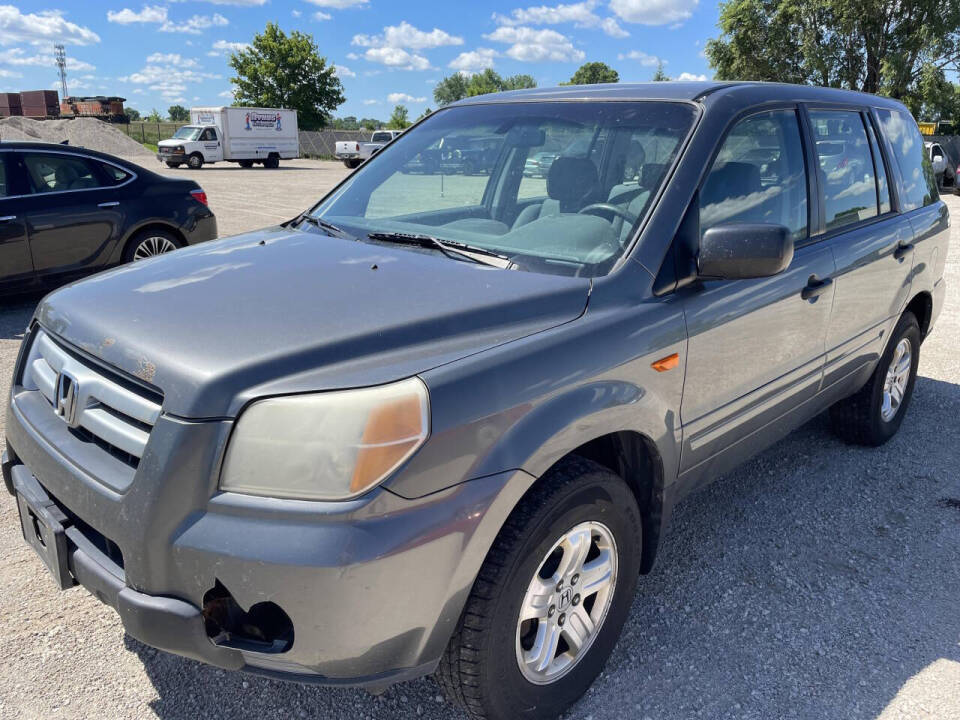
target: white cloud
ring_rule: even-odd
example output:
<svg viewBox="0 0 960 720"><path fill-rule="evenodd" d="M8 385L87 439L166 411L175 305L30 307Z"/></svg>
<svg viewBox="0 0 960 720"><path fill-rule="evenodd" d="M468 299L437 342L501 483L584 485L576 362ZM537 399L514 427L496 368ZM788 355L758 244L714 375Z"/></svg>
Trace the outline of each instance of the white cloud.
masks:
<svg viewBox="0 0 960 720"><path fill-rule="evenodd" d="M698 0L610 0L610 9L625 22L653 25L673 24L687 20L692 14L698 3Z"/></svg>
<svg viewBox="0 0 960 720"><path fill-rule="evenodd" d="M60 42L66 45L92 45L100 42L100 37L90 29L66 20L61 10L46 10L35 13L22 13L17 7L10 5L0 5L0 45L28 43L36 45Z"/></svg>
<svg viewBox="0 0 960 720"><path fill-rule="evenodd" d="M340 65L334 65L334 69L335 75L339 78L349 77L351 78L356 77L356 73L346 66Z"/></svg>
<svg viewBox="0 0 960 720"><path fill-rule="evenodd" d="M0 69L0 77L9 78L18 78L22 77L22 73L1 68Z"/></svg>
<svg viewBox="0 0 960 720"><path fill-rule="evenodd" d="M145 59L148 64L153 64L164 63L182 68L197 67L198 64L196 60L182 57L179 53L153 53Z"/></svg>
<svg viewBox="0 0 960 720"><path fill-rule="evenodd" d="M183 95L189 86L197 84L210 79L221 79L220 75L206 72L187 67L179 67L173 63L165 61L161 62L151 61L151 58L168 57L158 53L150 56L147 60L146 66L137 72L118 78L119 82L125 82L140 86L145 86L150 90L158 93L166 100L172 102L184 102ZM179 59L179 55L173 54Z"/></svg>
<svg viewBox="0 0 960 720"><path fill-rule="evenodd" d="M332 19L332 15L326 12L321 11L317 11L313 13L312 18L316 21L326 21Z"/></svg>
<svg viewBox="0 0 960 720"><path fill-rule="evenodd" d="M362 101L364 105L374 105L379 104L380 101L379 101L375 99L366 99Z"/></svg>
<svg viewBox="0 0 960 720"><path fill-rule="evenodd" d="M549 61L560 62L582 61L585 56L584 52L576 48L567 37L553 30L547 29L534 29L522 26L501 26L491 33L483 36L492 41L511 45L506 52L508 56L518 61L529 62Z"/></svg>
<svg viewBox="0 0 960 720"><path fill-rule="evenodd" d="M248 49L251 44L243 42L234 42L222 40L217 40L212 44L211 49L207 54L208 56L215 57Z"/></svg>
<svg viewBox="0 0 960 720"><path fill-rule="evenodd" d="M705 81L709 78L704 74L695 74L687 72L683 72L674 80L683 81Z"/></svg>
<svg viewBox="0 0 960 720"><path fill-rule="evenodd" d="M19 66L27 66L51 68L55 65L52 51L48 53L39 53L32 55L27 55L22 48L12 48L0 52L0 64ZM96 70L95 66L87 62L68 56L67 61L67 69L72 71L83 72Z"/></svg>
<svg viewBox="0 0 960 720"><path fill-rule="evenodd" d="M222 27L228 25L229 21L222 14L215 13L211 16L195 15L184 21L174 21L168 20L161 25L159 29L162 32L200 34L205 30L212 27Z"/></svg>
<svg viewBox="0 0 960 720"><path fill-rule="evenodd" d="M494 66L494 59L497 53L494 49L479 47L475 50L461 53L449 63L448 67L467 73L476 73Z"/></svg>
<svg viewBox="0 0 960 720"><path fill-rule="evenodd" d="M390 93L387 97L388 102L392 104L403 103L422 103L426 101L427 97L415 97L405 93L395 92L397 93Z"/></svg>
<svg viewBox="0 0 960 720"><path fill-rule="evenodd" d="M385 47L406 48L418 50L447 46L462 45L464 41L461 37L451 35L445 31L435 28L429 32L422 31L403 20L399 25L383 27L383 35L372 35L358 34L353 37L351 44L363 47Z"/></svg>
<svg viewBox="0 0 960 720"><path fill-rule="evenodd" d="M583 2L550 6L541 6L513 9L509 15L494 13L493 18L497 24L510 26L525 25L549 25L571 23L578 28L599 28L612 37L625 38L630 34L622 29L613 17L602 18L593 11L599 4L599 0L584 0Z"/></svg>
<svg viewBox="0 0 960 720"><path fill-rule="evenodd" d="M351 52L346 55L347 59L354 60L358 60L362 57L355 52Z"/></svg>
<svg viewBox="0 0 960 720"><path fill-rule="evenodd" d="M218 92L218 97L221 97L229 99L232 101L234 98L234 91L231 89L225 90L219 93Z"/></svg>
<svg viewBox="0 0 960 720"><path fill-rule="evenodd" d="M363 57L369 61L379 63L394 69L407 70L427 70L432 68L429 62L425 57L415 53L411 53L401 48L389 47L368 48L364 53Z"/></svg>
<svg viewBox="0 0 960 720"><path fill-rule="evenodd" d="M119 11L107 11L107 18L109 22L120 24L149 23L162 23L167 21L167 8L162 6L148 6L144 5L140 12L125 8Z"/></svg>
<svg viewBox="0 0 960 720"><path fill-rule="evenodd" d="M217 5L229 5L243 7L257 7L265 5L268 0L202 0L202 1Z"/></svg>
<svg viewBox="0 0 960 720"><path fill-rule="evenodd" d="M662 62L666 65L666 61L663 61L656 56L637 50L633 50L625 54L618 54L618 60L633 60L638 61L640 65L649 67L656 66Z"/></svg>
<svg viewBox="0 0 960 720"><path fill-rule="evenodd" d="M291 11L291 15L295 18L297 18L301 17L302 13L300 10L295 9Z"/></svg>
<svg viewBox="0 0 960 720"><path fill-rule="evenodd" d="M341 9L364 6L368 4L369 0L306 0L315 6L337 9Z"/></svg>

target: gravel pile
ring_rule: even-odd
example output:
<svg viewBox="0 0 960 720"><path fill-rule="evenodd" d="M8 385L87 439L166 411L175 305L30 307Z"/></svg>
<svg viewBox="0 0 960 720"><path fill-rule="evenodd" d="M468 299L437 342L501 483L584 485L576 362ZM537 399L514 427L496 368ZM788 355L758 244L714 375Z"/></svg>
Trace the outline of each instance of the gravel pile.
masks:
<svg viewBox="0 0 960 720"><path fill-rule="evenodd" d="M0 140L11 141L32 141L60 143L66 140L71 145L130 158L139 158L152 157L152 153L137 141L129 137L116 126L93 118L84 118L41 121L23 117L0 118Z"/></svg>

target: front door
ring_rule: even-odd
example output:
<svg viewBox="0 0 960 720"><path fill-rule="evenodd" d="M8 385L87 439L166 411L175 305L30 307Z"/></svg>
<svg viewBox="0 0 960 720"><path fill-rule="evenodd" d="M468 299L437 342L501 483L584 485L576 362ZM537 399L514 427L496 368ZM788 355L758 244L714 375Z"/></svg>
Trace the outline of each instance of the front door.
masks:
<svg viewBox="0 0 960 720"><path fill-rule="evenodd" d="M85 272L103 264L111 254L123 231L124 209L118 188L108 185L109 181L95 160L80 155L45 151L23 151L21 157L31 192L19 201L26 218L34 267L38 275L50 275L58 273Z"/></svg>
<svg viewBox="0 0 960 720"><path fill-rule="evenodd" d="M726 138L699 193L701 233L711 226L732 223L769 223L788 227L798 245L789 268L779 275L762 279L706 281L685 291L684 307L689 339L685 381L681 409L683 432L681 471L694 486L727 468L747 452L744 448L766 444L780 428L776 421L817 394L821 380L833 289L829 282L835 267L831 248L808 239L808 183L797 111L791 108L754 114L738 122Z"/></svg>
<svg viewBox="0 0 960 720"><path fill-rule="evenodd" d="M204 158L204 162L211 163L223 160L223 151L221 133L214 127L208 127L203 130L199 139L202 145Z"/></svg>
<svg viewBox="0 0 960 720"><path fill-rule="evenodd" d="M33 269L28 242L25 217L19 198L15 197L23 192L23 187L18 187L22 182L16 158L12 153L0 153L0 285L18 283L28 279L33 275Z"/></svg>

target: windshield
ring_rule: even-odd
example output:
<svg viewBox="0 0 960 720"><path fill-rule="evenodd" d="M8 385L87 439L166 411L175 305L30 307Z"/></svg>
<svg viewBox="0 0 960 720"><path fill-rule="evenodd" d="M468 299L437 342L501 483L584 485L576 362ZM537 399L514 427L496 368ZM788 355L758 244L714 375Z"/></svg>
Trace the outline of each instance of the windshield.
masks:
<svg viewBox="0 0 960 720"><path fill-rule="evenodd" d="M437 112L393 141L310 212L362 239L373 233L417 233L488 250L510 257L516 269L584 276L604 275L629 246L635 231L650 211L652 200L692 125L696 111L691 104L660 101L631 102L523 102L453 107Z"/></svg>
<svg viewBox="0 0 960 720"><path fill-rule="evenodd" d="M193 141L198 138L202 128L193 126L185 126L180 128L174 133L173 138L177 139L181 139L189 141Z"/></svg>

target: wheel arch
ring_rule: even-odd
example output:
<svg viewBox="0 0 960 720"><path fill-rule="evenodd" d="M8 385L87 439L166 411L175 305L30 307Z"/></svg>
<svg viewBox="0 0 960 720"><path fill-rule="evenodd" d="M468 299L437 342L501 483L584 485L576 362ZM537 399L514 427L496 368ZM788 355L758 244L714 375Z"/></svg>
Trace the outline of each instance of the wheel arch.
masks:
<svg viewBox="0 0 960 720"><path fill-rule="evenodd" d="M148 220L130 229L122 242L118 244L118 251L112 259L112 263L121 262L128 249L137 237L143 232L153 230L162 230L174 235L183 248L189 244L183 232L175 225L165 222L157 220Z"/></svg>
<svg viewBox="0 0 960 720"><path fill-rule="evenodd" d="M925 339L929 330L932 317L933 307L933 298L931 293L925 290L916 293L906 306L904 312L910 312L916 317L920 327L921 339Z"/></svg>

